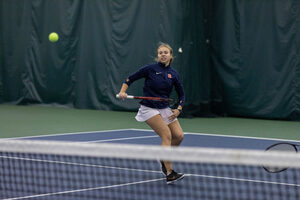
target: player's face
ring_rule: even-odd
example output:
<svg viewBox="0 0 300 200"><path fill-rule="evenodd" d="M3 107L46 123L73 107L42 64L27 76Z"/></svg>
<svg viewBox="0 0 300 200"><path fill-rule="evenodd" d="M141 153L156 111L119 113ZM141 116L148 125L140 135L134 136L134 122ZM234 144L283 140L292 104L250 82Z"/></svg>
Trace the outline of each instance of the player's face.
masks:
<svg viewBox="0 0 300 200"><path fill-rule="evenodd" d="M167 66L168 66L172 57L172 56L169 49L166 47L160 47L158 50L158 61L166 65Z"/></svg>

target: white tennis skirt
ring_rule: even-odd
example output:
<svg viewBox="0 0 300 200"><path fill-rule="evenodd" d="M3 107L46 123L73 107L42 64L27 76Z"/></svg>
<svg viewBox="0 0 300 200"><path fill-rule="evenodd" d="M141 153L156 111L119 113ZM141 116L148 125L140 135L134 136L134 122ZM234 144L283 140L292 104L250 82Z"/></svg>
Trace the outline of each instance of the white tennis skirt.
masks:
<svg viewBox="0 0 300 200"><path fill-rule="evenodd" d="M154 116L160 114L162 118L167 125L177 120L177 118L171 121L167 118L173 114L172 110L168 107L168 108L161 109L146 107L148 106L141 105L135 118L136 118L136 120L140 122L144 122Z"/></svg>

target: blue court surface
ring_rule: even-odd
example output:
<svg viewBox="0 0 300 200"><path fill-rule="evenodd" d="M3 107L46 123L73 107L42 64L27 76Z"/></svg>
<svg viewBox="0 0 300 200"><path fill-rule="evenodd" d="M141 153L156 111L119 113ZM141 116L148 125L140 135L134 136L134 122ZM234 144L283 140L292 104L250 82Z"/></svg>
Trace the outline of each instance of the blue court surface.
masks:
<svg viewBox="0 0 300 200"><path fill-rule="evenodd" d="M78 166L74 173L85 173L84 177L93 179L95 175L91 168L96 168L102 174L111 174L109 184L98 181L92 184L83 184L73 189L73 187L60 188L52 189L49 193L48 189L43 193L30 192L26 191L15 193L11 193L7 196L3 196L0 199L90 199L88 197L101 191L101 199L137 199L134 197L122 197L113 196L122 191L131 191L134 193L136 189L141 193L145 193L144 199L177 199L177 193L187 194L187 197L181 197L178 199L195 199L202 196L205 199L213 198L218 199L238 199L218 192L213 195L204 194L207 192L211 193L212 188L219 188L218 184L228 184L238 187L238 191L247 190L251 191L247 188L266 189L262 193L276 193L273 189L268 189L268 185L274 186L278 190L284 189L284 191L280 191L280 195L288 195L290 199L297 199L298 194L294 194L300 187L299 181L295 178L281 179L281 176L287 177L293 176L289 170L285 172L276 174L269 174L260 167L253 169L260 174L257 178L242 173L238 175L229 173L230 174L219 173L214 170L205 170L206 175L199 171L188 167L184 168L186 177L172 186L166 185L164 176L161 174L159 164L150 162L144 165L134 166L134 163L127 163L119 162L114 164L107 160L103 160L99 163L95 161L93 162L83 160ZM117 130L71 133L37 136L32 137L14 138L12 139L41 140L63 141L86 143L110 143L160 145L161 141L159 137L152 131L148 130L128 129L124 130ZM202 133L185 133L184 140L181 146L192 147L226 148L237 149L256 149L263 150L272 144L280 142L282 140L231 136L214 135ZM161 197L152 196L150 190L160 188ZM56 158L50 158L50 160L63 165L73 161L65 160L52 160ZM199 188L189 190L187 183L197 186L200 182ZM61 177L65 176L62 171L54 176ZM283 199L275 194L271 199ZM212 168L208 166L202 166L201 169L208 168ZM146 175L151 173L151 179ZM203 186L209 182L210 186ZM71 194L71 197L67 197L66 194ZM266 199L263 196L257 199ZM299 141L291 141L294 143L299 143ZM81 171L89 169L86 173ZM180 165L174 165L180 169ZM45 178L45 174L40 176ZM283 181L278 182L278 178ZM121 175L124 170L124 176ZM79 198L76 196L80 193ZM126 174L130 171L130 175Z"/></svg>
<svg viewBox="0 0 300 200"><path fill-rule="evenodd" d="M150 130L128 129L120 130L99 131L91 132L83 132L71 133L48 135L28 137L18 138L18 139L41 140L65 141L74 142L97 143L104 143L102 142L113 143L138 144L145 145L160 145L161 141L159 137L155 132ZM193 147L203 147L220 148L243 149L253 149L264 150L269 146L275 143L282 141L286 141L296 143L300 141L282 140L263 138L244 137L234 136L229 136L219 135L200 133L185 133L184 140L180 146Z"/></svg>

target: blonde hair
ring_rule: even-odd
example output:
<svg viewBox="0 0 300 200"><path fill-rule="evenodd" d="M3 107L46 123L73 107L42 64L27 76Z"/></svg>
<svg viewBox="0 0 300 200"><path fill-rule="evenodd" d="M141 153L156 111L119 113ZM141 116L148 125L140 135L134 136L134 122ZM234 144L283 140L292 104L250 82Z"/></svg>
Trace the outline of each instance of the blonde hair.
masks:
<svg viewBox="0 0 300 200"><path fill-rule="evenodd" d="M157 49L158 52L158 49L162 48L160 47L165 47L169 49L171 56L170 63L171 65L171 63L174 59L173 55L173 51L172 47L168 44L167 43L159 42ZM158 57L157 58L156 56L155 61L158 61Z"/></svg>

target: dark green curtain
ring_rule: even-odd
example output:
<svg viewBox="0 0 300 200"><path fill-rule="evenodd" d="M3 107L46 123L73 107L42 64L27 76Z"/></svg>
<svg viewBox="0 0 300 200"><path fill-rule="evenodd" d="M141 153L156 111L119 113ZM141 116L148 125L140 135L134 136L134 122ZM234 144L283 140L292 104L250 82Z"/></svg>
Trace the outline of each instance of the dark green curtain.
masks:
<svg viewBox="0 0 300 200"><path fill-rule="evenodd" d="M84 109L121 110L138 110L138 101L119 101L115 96L126 76L146 64L154 62L158 41L167 42L173 47L175 59L173 66L181 74L186 92L186 103L183 116L210 116L221 115L300 120L299 57L300 2L296 0L230 0L226 1L210 0L93 0L89 1L75 0L33 0L29 1L11 0L0 0L0 102L18 104L46 104L63 105ZM135 83L129 88L128 93L138 95L142 94L143 79ZM50 43L47 36L51 32L57 32L61 39L56 43ZM181 48L182 52L177 51Z"/></svg>
<svg viewBox="0 0 300 200"><path fill-rule="evenodd" d="M155 62L156 48L159 42L168 42L174 49L175 59L174 66L182 75L187 94L187 104L191 103L196 106L201 101L202 95L200 74L201 70L199 66L206 57L198 52L202 48L201 39L202 29L197 25L202 23L195 14L201 17L199 11L204 1L154 0L116 0L112 1L108 0L87 1L73 0L41 0L23 1L14 0L10 1L1 1L1 58L1 102L10 102L18 104L60 104L80 108L114 110L136 110L139 102L133 101L122 102L116 99L115 95L119 90L122 83L129 74L146 64ZM128 92L137 95L142 95L142 79L131 86ZM47 40L49 32L57 32L60 37L59 43L51 43ZM183 52L179 53L178 48L182 48Z"/></svg>
<svg viewBox="0 0 300 200"><path fill-rule="evenodd" d="M221 81L223 98L227 113L231 115L251 117L279 119L300 119L300 58L299 54L300 50L300 1L296 0L264 0L224 1L220 2L215 0L212 7L215 13L212 17L211 46L211 56L216 73Z"/></svg>

